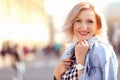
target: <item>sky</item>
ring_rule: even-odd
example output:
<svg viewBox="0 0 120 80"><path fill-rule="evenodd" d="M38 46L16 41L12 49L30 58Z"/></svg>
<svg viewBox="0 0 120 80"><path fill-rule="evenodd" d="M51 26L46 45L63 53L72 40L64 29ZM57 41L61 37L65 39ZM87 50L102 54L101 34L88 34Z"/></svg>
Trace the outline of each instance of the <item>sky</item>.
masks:
<svg viewBox="0 0 120 80"><path fill-rule="evenodd" d="M83 1L81 0L45 0L45 8L48 14L57 15L61 14L61 15L65 14L76 4L80 1ZM120 0L87 0L85 1L89 1L93 3L94 4L96 4L94 5L101 9L105 7L107 5L111 3L118 2L120 2Z"/></svg>

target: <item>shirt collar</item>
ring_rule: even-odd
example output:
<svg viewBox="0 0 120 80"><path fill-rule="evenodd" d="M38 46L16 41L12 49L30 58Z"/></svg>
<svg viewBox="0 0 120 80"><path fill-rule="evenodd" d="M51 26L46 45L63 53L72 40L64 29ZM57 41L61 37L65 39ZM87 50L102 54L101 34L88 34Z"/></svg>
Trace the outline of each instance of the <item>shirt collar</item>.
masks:
<svg viewBox="0 0 120 80"><path fill-rule="evenodd" d="M91 38L87 40L89 47L89 49L93 49L92 48L95 42L99 40L97 36L95 36L91 37Z"/></svg>
<svg viewBox="0 0 120 80"><path fill-rule="evenodd" d="M99 41L99 37L98 36L94 36L92 37L87 40L89 47L89 49L93 49L92 48L95 42ZM73 53L74 48L77 43L78 42L74 42L72 46L71 47L70 51L72 51Z"/></svg>

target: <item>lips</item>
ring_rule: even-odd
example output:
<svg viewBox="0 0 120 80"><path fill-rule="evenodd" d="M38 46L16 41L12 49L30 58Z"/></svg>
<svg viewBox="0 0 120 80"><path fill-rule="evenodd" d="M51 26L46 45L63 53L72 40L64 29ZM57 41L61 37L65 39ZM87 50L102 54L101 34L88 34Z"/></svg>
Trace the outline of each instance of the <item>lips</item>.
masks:
<svg viewBox="0 0 120 80"><path fill-rule="evenodd" d="M89 34L91 32L85 31L79 31L80 35L85 36Z"/></svg>

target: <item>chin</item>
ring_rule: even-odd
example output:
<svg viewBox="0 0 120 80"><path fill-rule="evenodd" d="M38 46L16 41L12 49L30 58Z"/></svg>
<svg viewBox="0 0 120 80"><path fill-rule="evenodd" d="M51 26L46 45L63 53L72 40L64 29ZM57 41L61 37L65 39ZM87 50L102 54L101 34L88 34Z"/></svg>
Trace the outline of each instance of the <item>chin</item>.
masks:
<svg viewBox="0 0 120 80"><path fill-rule="evenodd" d="M91 37L85 37L80 40L87 40Z"/></svg>
<svg viewBox="0 0 120 80"><path fill-rule="evenodd" d="M88 40L90 38L81 38L83 39L79 39L78 41Z"/></svg>

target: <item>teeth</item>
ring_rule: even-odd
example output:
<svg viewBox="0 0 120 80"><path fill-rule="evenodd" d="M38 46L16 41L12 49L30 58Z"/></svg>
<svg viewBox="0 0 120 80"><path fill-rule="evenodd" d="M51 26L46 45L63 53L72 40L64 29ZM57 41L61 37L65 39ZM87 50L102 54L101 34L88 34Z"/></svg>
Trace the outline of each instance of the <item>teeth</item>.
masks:
<svg viewBox="0 0 120 80"><path fill-rule="evenodd" d="M78 32L81 34L88 34L90 32Z"/></svg>

